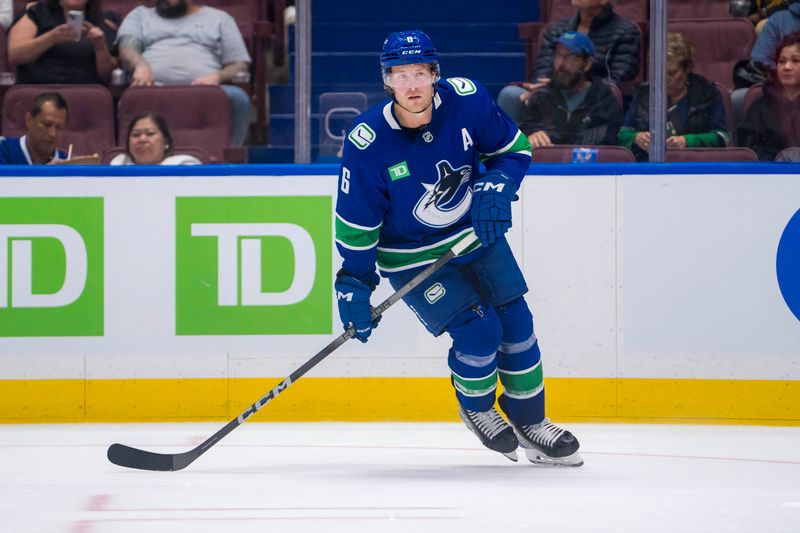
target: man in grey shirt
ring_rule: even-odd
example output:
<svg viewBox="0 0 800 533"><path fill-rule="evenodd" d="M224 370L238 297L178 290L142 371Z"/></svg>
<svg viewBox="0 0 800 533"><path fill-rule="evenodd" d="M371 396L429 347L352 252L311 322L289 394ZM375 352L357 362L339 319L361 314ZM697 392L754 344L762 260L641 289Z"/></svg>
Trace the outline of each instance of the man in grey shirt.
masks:
<svg viewBox="0 0 800 533"><path fill-rule="evenodd" d="M232 128L231 141L232 146L243 146L250 120L250 101L247 93L238 86L228 85L238 73L247 73L251 60L234 19L223 11L211 7L198 5L192 0L157 0L155 8L140 6L131 11L125 18L119 29L118 36L119 54L123 67L132 74L131 86L168 85L220 85L227 95L230 103Z"/></svg>

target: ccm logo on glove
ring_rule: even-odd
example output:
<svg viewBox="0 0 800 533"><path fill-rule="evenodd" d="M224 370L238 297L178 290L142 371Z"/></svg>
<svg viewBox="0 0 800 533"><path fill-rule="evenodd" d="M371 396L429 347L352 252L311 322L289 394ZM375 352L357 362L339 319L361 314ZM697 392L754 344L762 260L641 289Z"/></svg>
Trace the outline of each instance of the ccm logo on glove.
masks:
<svg viewBox="0 0 800 533"><path fill-rule="evenodd" d="M489 182L477 182L473 187L473 192L502 192L506 184L504 183L497 183L497 184Z"/></svg>

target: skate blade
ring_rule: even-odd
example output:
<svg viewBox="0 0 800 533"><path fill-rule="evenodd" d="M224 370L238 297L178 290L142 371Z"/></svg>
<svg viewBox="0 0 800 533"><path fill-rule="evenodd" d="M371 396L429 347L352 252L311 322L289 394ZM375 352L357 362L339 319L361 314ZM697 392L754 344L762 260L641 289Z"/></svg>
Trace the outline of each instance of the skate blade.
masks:
<svg viewBox="0 0 800 533"><path fill-rule="evenodd" d="M498 452L500 453L507 458L515 463L518 462L518 457L517 452L515 449L514 451L505 453L503 452Z"/></svg>
<svg viewBox="0 0 800 533"><path fill-rule="evenodd" d="M584 464L579 452L576 452L568 456L557 458L547 456L535 449L525 448L525 454L530 462L539 466L558 467L579 467Z"/></svg>

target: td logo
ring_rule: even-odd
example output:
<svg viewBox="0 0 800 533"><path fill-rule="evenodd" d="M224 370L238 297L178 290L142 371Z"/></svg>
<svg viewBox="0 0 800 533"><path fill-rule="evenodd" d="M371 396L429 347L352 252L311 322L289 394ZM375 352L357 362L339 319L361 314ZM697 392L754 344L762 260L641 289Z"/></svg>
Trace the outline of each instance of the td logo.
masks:
<svg viewBox="0 0 800 533"><path fill-rule="evenodd" d="M103 336L103 198L0 198L0 336L7 337L31 336Z"/></svg>
<svg viewBox="0 0 800 533"><path fill-rule="evenodd" d="M332 206L330 197L184 197L176 199L176 335L310 334L329 334L332 330L331 301L332 266Z"/></svg>

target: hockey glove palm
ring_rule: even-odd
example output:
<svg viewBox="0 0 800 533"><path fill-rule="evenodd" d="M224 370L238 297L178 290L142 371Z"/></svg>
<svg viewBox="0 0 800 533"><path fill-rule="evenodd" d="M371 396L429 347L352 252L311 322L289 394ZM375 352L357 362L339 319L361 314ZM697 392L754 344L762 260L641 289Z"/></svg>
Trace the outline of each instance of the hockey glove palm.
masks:
<svg viewBox="0 0 800 533"><path fill-rule="evenodd" d="M337 276L335 285L339 314L345 330L352 326L355 330L355 337L362 342L367 342L373 328L377 327L380 317L373 322L371 316L370 296L374 287L354 277L340 272Z"/></svg>
<svg viewBox="0 0 800 533"><path fill-rule="evenodd" d="M512 225L512 220L511 202L519 198L515 194L517 186L514 181L504 173L498 170L491 170L476 180L473 186L473 194L471 208L471 217L474 231L483 246L489 246L497 239L503 236Z"/></svg>

